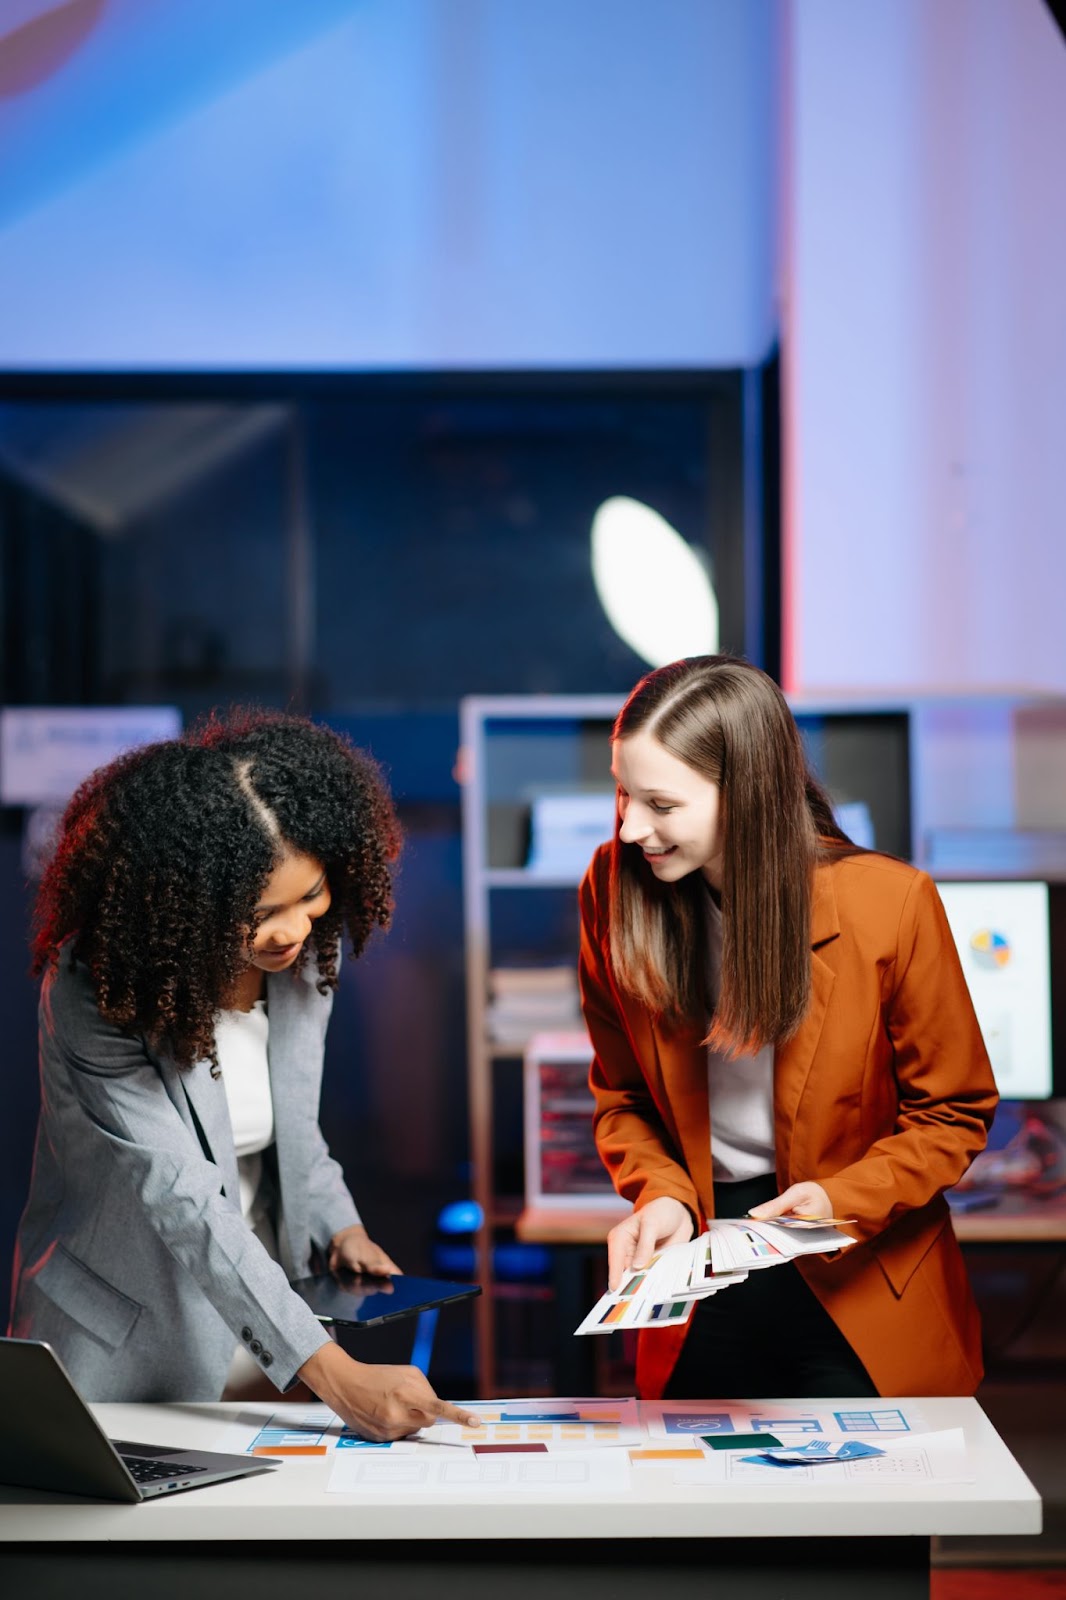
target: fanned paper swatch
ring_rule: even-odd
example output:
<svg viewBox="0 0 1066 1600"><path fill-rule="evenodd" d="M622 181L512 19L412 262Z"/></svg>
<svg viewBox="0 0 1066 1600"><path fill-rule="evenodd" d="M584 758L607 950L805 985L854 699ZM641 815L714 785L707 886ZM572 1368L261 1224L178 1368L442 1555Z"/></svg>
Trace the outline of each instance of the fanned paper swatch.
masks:
<svg viewBox="0 0 1066 1600"><path fill-rule="evenodd" d="M621 1329L666 1327L686 1322L698 1300L743 1283L750 1272L780 1265L801 1255L831 1253L848 1247L856 1241L833 1225L808 1224L800 1230L790 1223L762 1222L747 1218L712 1220L707 1231L694 1241L662 1251L645 1266L630 1271L616 1290L604 1294L575 1331L577 1335L608 1333Z"/></svg>

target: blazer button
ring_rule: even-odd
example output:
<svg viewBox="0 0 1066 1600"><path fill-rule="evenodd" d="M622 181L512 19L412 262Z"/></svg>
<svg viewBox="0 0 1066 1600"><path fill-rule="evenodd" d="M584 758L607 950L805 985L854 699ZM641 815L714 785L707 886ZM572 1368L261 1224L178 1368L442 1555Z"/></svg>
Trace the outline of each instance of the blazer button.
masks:
<svg viewBox="0 0 1066 1600"><path fill-rule="evenodd" d="M265 1368L270 1366L274 1360L272 1353L265 1349L260 1356L260 1364Z"/></svg>
<svg viewBox="0 0 1066 1600"><path fill-rule="evenodd" d="M246 1344L251 1342L253 1336L252 1329L246 1325L241 1331L241 1338Z"/></svg>
<svg viewBox="0 0 1066 1600"><path fill-rule="evenodd" d="M257 1357L262 1354L263 1347L260 1341L253 1339L250 1344L250 1349L252 1354Z"/></svg>

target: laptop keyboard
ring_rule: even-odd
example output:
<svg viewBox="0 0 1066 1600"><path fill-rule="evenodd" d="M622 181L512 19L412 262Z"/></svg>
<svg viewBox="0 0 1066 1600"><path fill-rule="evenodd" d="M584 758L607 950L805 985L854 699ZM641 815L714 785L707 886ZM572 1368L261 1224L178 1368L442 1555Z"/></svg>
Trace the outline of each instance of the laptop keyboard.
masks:
<svg viewBox="0 0 1066 1600"><path fill-rule="evenodd" d="M138 1484L148 1484L167 1479L174 1479L204 1472L209 1469L205 1466L167 1462L163 1463L136 1457L122 1456L123 1463Z"/></svg>

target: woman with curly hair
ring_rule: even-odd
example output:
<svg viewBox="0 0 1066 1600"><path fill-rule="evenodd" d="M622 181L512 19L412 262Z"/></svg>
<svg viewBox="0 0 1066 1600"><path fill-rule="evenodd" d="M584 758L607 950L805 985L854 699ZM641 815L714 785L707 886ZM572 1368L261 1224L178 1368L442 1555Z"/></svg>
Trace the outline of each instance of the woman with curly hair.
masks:
<svg viewBox="0 0 1066 1600"><path fill-rule="evenodd" d="M619 818L613 843L600 848L581 886L583 1008L596 1055L591 1070L597 1145L617 1189L635 1207L607 1238L610 1286L661 1248L690 1240L712 1216L845 1218L857 1243L833 1257L811 1257L751 1274L747 1282L698 1303L687 1325L639 1334L637 1376L643 1397L966 1394L974 1392L982 1372L979 1321L943 1195L983 1146L998 1096L946 915L929 877L900 861L850 844L807 768L798 731L781 691L768 676L742 660L707 655L660 667L638 683L619 714L612 735Z"/></svg>
<svg viewBox="0 0 1066 1600"><path fill-rule="evenodd" d="M43 877L36 910L33 970L43 976L40 1010L41 1109L30 1193L17 1240L11 1334L49 1340L89 1400L209 1400L249 1393L248 1380L266 1375L283 1392L301 1380L360 1432L380 1440L401 1436L440 1416L466 1421L414 1368L360 1364L335 1344L290 1284L324 1262L332 1269L399 1270L368 1235L317 1123L325 1035L345 936L355 957L392 914L391 868L401 845L398 824L374 763L338 734L298 717L268 712L242 712L210 720L180 738L133 751L90 776L68 805L56 854Z"/></svg>

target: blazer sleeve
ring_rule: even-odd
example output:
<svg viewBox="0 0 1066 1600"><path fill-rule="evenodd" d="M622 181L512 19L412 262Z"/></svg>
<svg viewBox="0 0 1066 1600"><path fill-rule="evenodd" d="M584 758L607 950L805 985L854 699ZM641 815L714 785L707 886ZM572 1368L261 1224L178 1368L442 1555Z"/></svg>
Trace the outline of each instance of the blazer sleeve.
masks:
<svg viewBox="0 0 1066 1600"><path fill-rule="evenodd" d="M77 1136L97 1145L97 1158L121 1170L131 1206L139 1206L172 1257L190 1275L239 1341L247 1327L271 1359L269 1377L281 1390L290 1386L298 1369L329 1337L221 1189L219 1170L206 1156L169 1097L160 1072L137 1037L124 1034L100 1015L87 973L55 972L42 994L41 1027L61 1056L71 1090L83 1119ZM112 1218L100 1221L114 1228L114 1248L121 1251L121 1230Z"/></svg>
<svg viewBox="0 0 1066 1600"><path fill-rule="evenodd" d="M595 1101L594 1130L598 1150L618 1193L639 1209L658 1197L678 1199L697 1219L702 1215L697 1192L658 1109L620 1011L608 964L609 942L606 899L606 858L601 852L586 873L579 890L581 933L579 963L579 985L583 1012L594 1051L589 1083Z"/></svg>
<svg viewBox="0 0 1066 1600"><path fill-rule="evenodd" d="M334 1235L346 1228L360 1223L360 1216L339 1164L331 1155L317 1121L315 1125L308 1186L308 1193L311 1241L324 1254Z"/></svg>
<svg viewBox="0 0 1066 1600"><path fill-rule="evenodd" d="M318 1120L319 1111L316 1103L309 1135L304 1195L311 1244L324 1255L335 1233L360 1222L359 1212L345 1179L342 1167L331 1155ZM315 973L307 969L301 976L313 1022L316 1056L316 1096L320 1095L326 1038L334 1000L333 991L323 995L318 992Z"/></svg>
<svg viewBox="0 0 1066 1600"><path fill-rule="evenodd" d="M934 886L925 873L916 873L901 913L895 960L888 972L884 1020L892 1045L898 1108L892 1132L872 1143L863 1156L831 1177L818 1179L828 1195L834 1215L857 1217L855 1232L862 1238L872 1238L902 1215L918 1209L956 1183L985 1143L998 1100L992 1071L947 918Z"/></svg>

